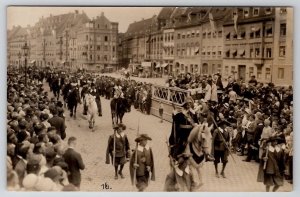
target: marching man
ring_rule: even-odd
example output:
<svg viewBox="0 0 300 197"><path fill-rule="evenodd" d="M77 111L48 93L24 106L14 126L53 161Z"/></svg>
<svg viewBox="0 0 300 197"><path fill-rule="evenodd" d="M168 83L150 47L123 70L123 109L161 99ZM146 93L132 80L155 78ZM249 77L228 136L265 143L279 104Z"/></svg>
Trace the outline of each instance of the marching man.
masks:
<svg viewBox="0 0 300 197"><path fill-rule="evenodd" d="M109 136L107 149L106 154L106 164L110 163L109 155L110 156L112 160L112 164L114 165L115 171L115 179L118 179L118 174L123 180L124 176L122 172L124 165L129 159L130 148L128 139L125 133L124 134L124 130L126 130L126 126L124 124L120 123L114 127L115 131L116 131L114 135Z"/></svg>
<svg viewBox="0 0 300 197"><path fill-rule="evenodd" d="M149 139L150 140L153 140L146 134L140 134L135 140L137 143L137 147L131 158L130 163L130 171L132 184L135 184L139 192L141 192L145 190L148 186L149 182L149 178L153 181L155 181L155 177L154 162L152 150L147 143Z"/></svg>

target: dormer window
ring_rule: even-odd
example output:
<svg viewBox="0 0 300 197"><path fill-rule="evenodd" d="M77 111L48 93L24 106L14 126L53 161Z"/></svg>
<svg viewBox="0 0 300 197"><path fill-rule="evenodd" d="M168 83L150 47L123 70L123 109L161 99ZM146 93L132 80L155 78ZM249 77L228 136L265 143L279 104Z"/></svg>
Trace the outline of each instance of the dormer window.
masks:
<svg viewBox="0 0 300 197"><path fill-rule="evenodd" d="M243 12L245 12L243 14L245 18L249 17L249 8L244 8Z"/></svg>
<svg viewBox="0 0 300 197"><path fill-rule="evenodd" d="M265 8L265 14L268 15L272 13L272 8L268 7L269 8Z"/></svg>
<svg viewBox="0 0 300 197"><path fill-rule="evenodd" d="M259 8L253 8L253 16L258 16L259 14Z"/></svg>

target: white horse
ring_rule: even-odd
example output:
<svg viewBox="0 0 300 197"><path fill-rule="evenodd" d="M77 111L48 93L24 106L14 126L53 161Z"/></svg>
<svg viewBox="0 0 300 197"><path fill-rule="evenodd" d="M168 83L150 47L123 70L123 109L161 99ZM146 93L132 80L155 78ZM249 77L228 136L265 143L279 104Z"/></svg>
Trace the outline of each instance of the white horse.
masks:
<svg viewBox="0 0 300 197"><path fill-rule="evenodd" d="M201 187L203 185L202 178L201 167L203 166L203 162L205 159L205 154L209 154L211 151L212 138L211 131L213 127L213 123L210 127L207 123L203 123L203 124L198 125L193 128L188 138L188 144L185 150L186 153L192 155L189 159L189 167L191 175L192 181L192 189L190 190L194 191Z"/></svg>
<svg viewBox="0 0 300 197"><path fill-rule="evenodd" d="M85 95L85 101L88 109L87 114L88 112L88 116L89 128L92 129L94 128L95 121L95 117L96 117L98 111L97 104L95 100L95 96L94 96L89 93Z"/></svg>

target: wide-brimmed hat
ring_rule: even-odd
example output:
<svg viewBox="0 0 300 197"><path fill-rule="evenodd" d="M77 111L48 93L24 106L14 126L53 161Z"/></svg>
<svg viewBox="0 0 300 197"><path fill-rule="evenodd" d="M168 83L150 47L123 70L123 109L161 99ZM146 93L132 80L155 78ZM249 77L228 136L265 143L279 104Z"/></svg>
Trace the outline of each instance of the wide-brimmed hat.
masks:
<svg viewBox="0 0 300 197"><path fill-rule="evenodd" d="M119 124L115 124L113 128L115 129L122 128L122 130L126 130L126 125L125 125L122 123L117 123Z"/></svg>
<svg viewBox="0 0 300 197"><path fill-rule="evenodd" d="M151 140L153 139L146 134L140 134L135 140L135 142L139 142L143 140Z"/></svg>

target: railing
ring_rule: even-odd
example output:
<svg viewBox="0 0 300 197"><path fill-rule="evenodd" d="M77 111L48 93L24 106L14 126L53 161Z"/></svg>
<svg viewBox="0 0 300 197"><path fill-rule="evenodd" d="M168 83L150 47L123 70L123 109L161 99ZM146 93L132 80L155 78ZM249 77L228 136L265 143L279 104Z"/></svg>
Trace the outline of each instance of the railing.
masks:
<svg viewBox="0 0 300 197"><path fill-rule="evenodd" d="M177 88L160 86L158 85L153 85L152 88L152 98L157 99L164 102L180 105L182 105L185 101L188 96L190 96L190 91Z"/></svg>

